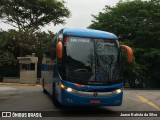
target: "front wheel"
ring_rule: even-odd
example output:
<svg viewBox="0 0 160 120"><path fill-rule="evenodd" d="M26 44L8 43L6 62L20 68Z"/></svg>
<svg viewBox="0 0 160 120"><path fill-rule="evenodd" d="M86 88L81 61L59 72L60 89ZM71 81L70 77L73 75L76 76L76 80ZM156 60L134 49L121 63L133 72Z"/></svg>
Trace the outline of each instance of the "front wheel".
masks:
<svg viewBox="0 0 160 120"><path fill-rule="evenodd" d="M61 107L61 103L57 100L56 96L56 92L55 85L53 85L52 97L52 101L55 107Z"/></svg>

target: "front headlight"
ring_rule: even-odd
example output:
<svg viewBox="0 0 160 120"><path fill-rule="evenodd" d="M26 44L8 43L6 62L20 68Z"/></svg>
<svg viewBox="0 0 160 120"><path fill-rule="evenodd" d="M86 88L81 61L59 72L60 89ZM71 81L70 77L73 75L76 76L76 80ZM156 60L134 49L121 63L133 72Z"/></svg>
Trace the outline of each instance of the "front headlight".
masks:
<svg viewBox="0 0 160 120"><path fill-rule="evenodd" d="M66 90L68 92L74 92L74 89L73 89L69 87L64 86L66 85L61 84L61 88Z"/></svg>
<svg viewBox="0 0 160 120"><path fill-rule="evenodd" d="M122 92L124 90L121 89L117 89L113 92L117 94L118 94Z"/></svg>
<svg viewBox="0 0 160 120"><path fill-rule="evenodd" d="M66 91L71 92L73 92L73 89L68 87L66 90Z"/></svg>

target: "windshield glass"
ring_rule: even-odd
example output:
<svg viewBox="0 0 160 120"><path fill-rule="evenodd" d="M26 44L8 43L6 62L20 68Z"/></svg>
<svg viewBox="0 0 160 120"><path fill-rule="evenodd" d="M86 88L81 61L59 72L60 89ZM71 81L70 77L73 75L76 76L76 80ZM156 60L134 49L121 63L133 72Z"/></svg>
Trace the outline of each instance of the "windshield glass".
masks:
<svg viewBox="0 0 160 120"><path fill-rule="evenodd" d="M119 59L118 61L119 57L119 52L118 47L115 41L107 40L100 40L96 39L95 42L95 51L96 67L96 79L99 81L105 81L103 82L108 81L108 82L110 81L114 81L119 79L120 72L119 69L120 71Z"/></svg>
<svg viewBox="0 0 160 120"><path fill-rule="evenodd" d="M120 68L118 60L119 56L118 49L118 47L115 41L111 40L95 39L88 38L70 37L66 44L65 45L65 49L66 53L65 58L66 80L76 83L81 84L100 85L107 85L112 83L116 80L119 80L119 72Z"/></svg>

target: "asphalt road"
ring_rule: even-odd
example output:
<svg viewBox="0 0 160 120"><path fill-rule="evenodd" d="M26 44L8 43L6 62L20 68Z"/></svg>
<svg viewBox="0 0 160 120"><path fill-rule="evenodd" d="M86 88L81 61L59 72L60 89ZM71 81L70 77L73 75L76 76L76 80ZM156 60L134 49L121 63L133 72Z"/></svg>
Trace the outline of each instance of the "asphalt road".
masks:
<svg viewBox="0 0 160 120"><path fill-rule="evenodd" d="M51 97L47 94L43 94L42 89L42 87L38 85L34 86L6 85L0 85L0 111L57 111L62 112L60 111L66 110L77 111L78 115L78 117L67 117L66 114L59 117L56 117L56 120L65 120L69 119L70 120L74 119L75 120L75 118L79 120L84 118L87 119L92 120L90 119L97 120L105 120L107 116L103 116L97 115L97 117L84 117L82 113L80 111L85 110L89 111L90 110L97 110L109 113L109 112L113 112L115 113L119 111L131 111L129 112L136 111L160 111L160 90L124 90L124 95L123 102L122 106L118 106L112 107L114 106L100 107L71 107L55 108L53 104L52 105ZM144 119L153 120L157 120L160 118L158 117L110 117L111 120L118 119L126 120L131 119L139 119L143 120ZM42 120L47 119L47 120L52 119L51 117L49 118L37 118ZM2 118L7 120L10 118ZM95 114L99 114L97 113L92 113ZM18 118L13 118L16 119ZM31 118L34 119L36 118Z"/></svg>

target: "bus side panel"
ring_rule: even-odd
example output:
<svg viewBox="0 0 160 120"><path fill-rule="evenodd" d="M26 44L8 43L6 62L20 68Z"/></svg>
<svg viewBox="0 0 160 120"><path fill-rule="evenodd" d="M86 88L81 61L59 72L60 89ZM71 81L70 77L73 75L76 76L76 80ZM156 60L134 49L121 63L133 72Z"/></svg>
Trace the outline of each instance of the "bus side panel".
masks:
<svg viewBox="0 0 160 120"><path fill-rule="evenodd" d="M41 77L43 81L42 83L44 84L44 89L50 94L52 94L52 84L53 86L52 82L53 76L52 64L52 60L49 58L45 57L44 59L43 57L41 68L41 76L43 77Z"/></svg>
<svg viewBox="0 0 160 120"><path fill-rule="evenodd" d="M60 85L61 81L60 83L61 80L59 76L57 67L56 60L53 65L53 76L52 81L53 79L52 84L53 85L54 83L55 89L56 94L55 95L57 100L61 103L61 86ZM52 87L53 89L53 86Z"/></svg>

